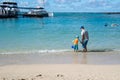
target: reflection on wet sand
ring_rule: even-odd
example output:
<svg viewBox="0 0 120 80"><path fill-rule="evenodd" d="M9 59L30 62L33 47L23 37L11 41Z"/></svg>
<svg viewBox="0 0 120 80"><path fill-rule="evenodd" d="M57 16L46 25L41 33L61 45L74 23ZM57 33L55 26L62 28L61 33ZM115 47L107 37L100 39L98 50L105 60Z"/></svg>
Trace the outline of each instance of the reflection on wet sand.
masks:
<svg viewBox="0 0 120 80"><path fill-rule="evenodd" d="M73 62L74 64L78 64L79 62L79 58L78 60L79 56L78 58L78 53L74 53L73 56Z"/></svg>
<svg viewBox="0 0 120 80"><path fill-rule="evenodd" d="M83 53L82 56L81 60L81 64L87 64L87 53Z"/></svg>
<svg viewBox="0 0 120 80"><path fill-rule="evenodd" d="M73 63L75 64L79 64L79 63L83 64L87 64L87 53L82 53L80 56L79 53L74 53L73 56Z"/></svg>

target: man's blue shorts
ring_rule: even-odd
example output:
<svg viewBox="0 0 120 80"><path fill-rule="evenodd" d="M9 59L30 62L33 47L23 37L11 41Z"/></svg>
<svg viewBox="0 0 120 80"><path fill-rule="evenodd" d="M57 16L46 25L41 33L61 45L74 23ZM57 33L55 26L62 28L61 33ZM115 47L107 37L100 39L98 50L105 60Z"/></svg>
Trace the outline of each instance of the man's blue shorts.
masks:
<svg viewBox="0 0 120 80"><path fill-rule="evenodd" d="M82 47L85 48L86 48L88 41L89 40L84 40L83 44L82 42Z"/></svg>

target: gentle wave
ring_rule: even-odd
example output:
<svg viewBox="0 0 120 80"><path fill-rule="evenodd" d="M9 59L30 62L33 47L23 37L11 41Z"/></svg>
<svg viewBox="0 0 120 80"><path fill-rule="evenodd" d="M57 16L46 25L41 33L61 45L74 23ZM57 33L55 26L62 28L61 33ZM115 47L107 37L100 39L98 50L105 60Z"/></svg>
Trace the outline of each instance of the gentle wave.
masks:
<svg viewBox="0 0 120 80"><path fill-rule="evenodd" d="M114 51L116 50L108 49L102 49L100 50L90 50L87 52L107 52Z"/></svg>
<svg viewBox="0 0 120 80"><path fill-rule="evenodd" d="M26 51L19 51L7 52L0 52L0 54L30 54L41 53L39 54L46 53L54 53L67 52L72 51L74 50L64 49L62 50L38 50Z"/></svg>
<svg viewBox="0 0 120 80"><path fill-rule="evenodd" d="M57 54L58 52L58 54L62 52L73 52L73 50L71 49L62 49L60 50L39 50L25 51L20 51L6 52L0 52L0 54L37 54L35 53L40 54L49 54L53 53ZM111 50L113 49L102 49L104 50L100 49L102 50L88 50L88 52L105 52L116 51L120 51L120 50L116 49ZM81 52L81 51L80 50L80 52Z"/></svg>

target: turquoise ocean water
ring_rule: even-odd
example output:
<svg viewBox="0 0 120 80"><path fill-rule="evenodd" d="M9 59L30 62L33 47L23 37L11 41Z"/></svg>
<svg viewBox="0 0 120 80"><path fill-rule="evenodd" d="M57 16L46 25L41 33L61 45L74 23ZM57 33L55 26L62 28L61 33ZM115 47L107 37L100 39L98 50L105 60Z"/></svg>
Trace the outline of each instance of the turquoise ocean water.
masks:
<svg viewBox="0 0 120 80"><path fill-rule="evenodd" d="M84 25L87 30L89 33L90 41L89 39L88 46L88 50L90 51L94 50L95 51L103 51L116 50L120 50L120 14L111 14L93 13L54 13L54 17L42 18L21 18L23 17L12 19L0 19L0 54L4 54L21 53L34 53L51 52L70 51L74 50L71 48L72 42L76 35L79 35L80 37L80 26ZM81 44L79 44L79 49L82 50ZM106 24L107 26L104 25Z"/></svg>

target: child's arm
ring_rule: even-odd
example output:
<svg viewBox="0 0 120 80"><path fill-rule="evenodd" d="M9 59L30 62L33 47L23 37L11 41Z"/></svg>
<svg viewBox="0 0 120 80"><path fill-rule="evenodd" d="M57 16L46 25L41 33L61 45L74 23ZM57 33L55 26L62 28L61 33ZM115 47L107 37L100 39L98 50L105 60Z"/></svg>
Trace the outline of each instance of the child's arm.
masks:
<svg viewBox="0 0 120 80"><path fill-rule="evenodd" d="M74 43L74 40L71 42Z"/></svg>

